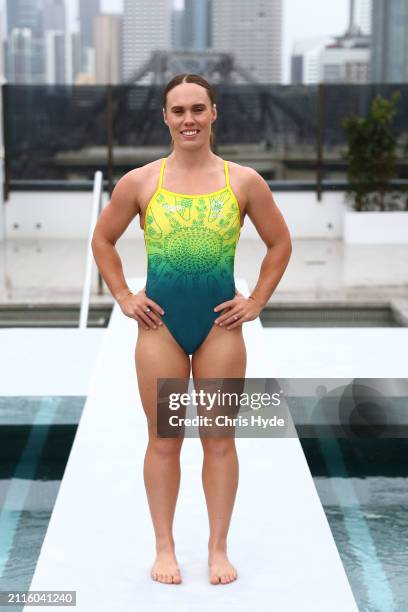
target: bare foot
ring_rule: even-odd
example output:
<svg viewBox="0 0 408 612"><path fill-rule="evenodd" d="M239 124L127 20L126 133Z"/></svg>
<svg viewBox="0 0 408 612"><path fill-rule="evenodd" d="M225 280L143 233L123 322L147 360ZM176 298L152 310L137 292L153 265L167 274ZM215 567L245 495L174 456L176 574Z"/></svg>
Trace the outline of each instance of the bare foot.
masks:
<svg viewBox="0 0 408 612"><path fill-rule="evenodd" d="M210 584L226 584L237 579L237 569L232 565L228 559L226 552L222 551L217 551L209 554L209 562L208 560L210 575Z"/></svg>
<svg viewBox="0 0 408 612"><path fill-rule="evenodd" d="M168 584L177 584L181 583L181 577L180 572L174 552L167 551L157 552L156 559L151 571L151 575L154 580Z"/></svg>

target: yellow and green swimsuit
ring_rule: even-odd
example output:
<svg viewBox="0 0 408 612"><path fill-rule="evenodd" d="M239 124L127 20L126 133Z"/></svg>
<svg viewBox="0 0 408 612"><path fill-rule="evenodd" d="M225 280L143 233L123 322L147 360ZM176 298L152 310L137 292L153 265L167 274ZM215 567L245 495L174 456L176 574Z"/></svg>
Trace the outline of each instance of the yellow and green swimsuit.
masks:
<svg viewBox="0 0 408 612"><path fill-rule="evenodd" d="M222 313L213 311L215 306L235 296L234 267L235 250L240 236L241 218L238 202L230 186L228 164L224 159L226 183L224 188L210 194L190 195L171 192L162 187L166 158L162 159L158 186L147 207L144 226L144 234L147 253L147 271L146 294L163 308L165 312L162 319L177 342L187 354L193 354L202 343L212 328L214 321Z"/></svg>

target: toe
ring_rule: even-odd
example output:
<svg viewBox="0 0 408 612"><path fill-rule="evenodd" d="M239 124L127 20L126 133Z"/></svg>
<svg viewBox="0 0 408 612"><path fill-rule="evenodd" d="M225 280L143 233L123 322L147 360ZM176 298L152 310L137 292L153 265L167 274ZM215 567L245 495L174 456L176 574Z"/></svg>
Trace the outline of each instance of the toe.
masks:
<svg viewBox="0 0 408 612"><path fill-rule="evenodd" d="M176 583L180 583L181 581L181 577L179 572L176 572L173 576L173 582Z"/></svg>

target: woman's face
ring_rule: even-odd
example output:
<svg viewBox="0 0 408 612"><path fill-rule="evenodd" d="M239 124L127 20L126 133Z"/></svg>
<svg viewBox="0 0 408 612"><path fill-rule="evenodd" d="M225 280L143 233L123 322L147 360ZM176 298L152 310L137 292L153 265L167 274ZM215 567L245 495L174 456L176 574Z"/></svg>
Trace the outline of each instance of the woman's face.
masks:
<svg viewBox="0 0 408 612"><path fill-rule="evenodd" d="M195 83L183 83L176 86L168 92L167 97L166 109L163 109L164 120L168 127L174 142L174 146L180 146L184 148L196 148L206 143L209 145L211 130L211 126L217 117L216 106L212 105L205 88Z"/></svg>

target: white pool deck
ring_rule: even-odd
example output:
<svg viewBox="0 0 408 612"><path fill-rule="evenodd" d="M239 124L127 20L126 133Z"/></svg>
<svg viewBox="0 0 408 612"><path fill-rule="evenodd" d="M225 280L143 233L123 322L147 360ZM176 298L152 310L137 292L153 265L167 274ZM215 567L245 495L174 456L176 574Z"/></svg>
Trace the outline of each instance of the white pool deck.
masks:
<svg viewBox="0 0 408 612"><path fill-rule="evenodd" d="M208 584L207 555L208 522L201 480L202 449L198 438L186 438L182 452L182 478L175 519L176 550L183 578L182 585L159 584L151 579L150 570L154 557L154 539L142 476L147 435L145 417L141 406L134 366L134 348L138 326L115 306L108 329L73 330L69 329L0 329L0 395L88 395L31 585L30 590L76 590L77 610L81 612L184 611L216 610L222 612L242 610L292 612L352 612L358 609L298 439L236 439L240 465L240 482L229 535L229 556L239 572L238 580L225 586ZM262 328L259 319L243 325L248 357L247 377L407 377L405 350L408 337L407 328ZM144 286L144 277L127 280L133 289ZM244 280L237 280L237 286L244 294L247 288ZM48 606L43 610L62 609Z"/></svg>

